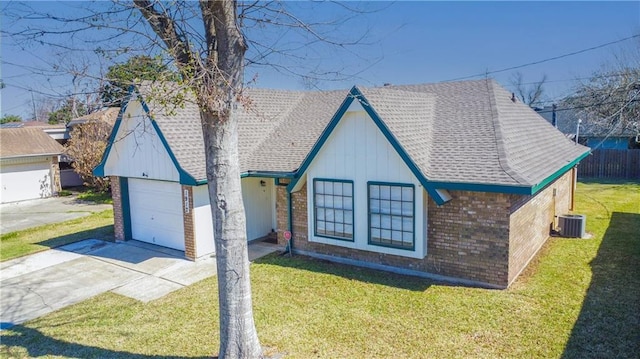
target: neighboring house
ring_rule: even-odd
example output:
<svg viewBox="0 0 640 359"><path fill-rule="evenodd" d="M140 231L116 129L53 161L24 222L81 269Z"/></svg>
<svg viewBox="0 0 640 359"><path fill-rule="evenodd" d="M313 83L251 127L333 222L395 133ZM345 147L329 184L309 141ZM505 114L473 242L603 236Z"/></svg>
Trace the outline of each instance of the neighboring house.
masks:
<svg viewBox="0 0 640 359"><path fill-rule="evenodd" d="M20 201L24 200L49 197L57 193L60 189L58 162L58 157L63 151L63 147L39 128L2 128L0 132L0 202L3 203Z"/></svg>
<svg viewBox="0 0 640 359"><path fill-rule="evenodd" d="M119 107L111 107L71 120L66 126L66 130L67 138L71 138L72 132L76 125L77 126L92 121L102 121L112 127L117 120L120 109ZM83 186L83 180L73 167L73 159L66 156L62 156L62 160L60 164L60 171L62 187L64 188L68 187Z"/></svg>
<svg viewBox="0 0 640 359"><path fill-rule="evenodd" d="M240 166L249 240L260 238L275 229L280 244L284 244L283 231L292 231L294 252L334 261L476 285L505 288L517 277L546 241L557 216L572 210L576 164L590 152L588 148L572 143L526 105L511 100L511 94L491 80L369 88L354 87L351 91L303 92L250 89L245 91L250 107L238 110ZM133 92L116 123L102 162L95 170L96 175L112 176L116 239L138 239L182 250L191 259L213 252L213 235L207 189L203 141L198 108L188 100L178 109L165 110L144 100L150 83Z"/></svg>
<svg viewBox="0 0 640 359"><path fill-rule="evenodd" d="M587 146L593 149L597 148L606 149L628 149L630 145L630 141L638 141L639 129L637 124L633 127L629 126L625 127L618 126L613 129L592 117L586 114L581 114L572 109L558 109L555 114L556 128L573 141L578 135L578 142ZM536 110L545 119L552 124L554 123L552 106L547 106ZM578 124L581 125L578 132Z"/></svg>

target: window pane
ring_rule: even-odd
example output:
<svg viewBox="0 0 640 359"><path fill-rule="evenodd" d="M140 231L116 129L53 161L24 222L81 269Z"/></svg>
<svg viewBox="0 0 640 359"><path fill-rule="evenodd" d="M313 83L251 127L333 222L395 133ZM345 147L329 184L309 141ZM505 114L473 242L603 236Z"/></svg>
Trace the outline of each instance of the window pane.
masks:
<svg viewBox="0 0 640 359"><path fill-rule="evenodd" d="M379 240L380 238L380 229L376 228L372 228L371 231L371 236L372 240Z"/></svg>
<svg viewBox="0 0 640 359"><path fill-rule="evenodd" d="M389 216L384 215L382 216L381 217L381 223L380 227L383 228L387 229L391 229L391 217Z"/></svg>
<svg viewBox="0 0 640 359"><path fill-rule="evenodd" d="M413 201L414 196L413 194L413 190L415 190L411 187L402 187L402 200L405 201Z"/></svg>
<svg viewBox="0 0 640 359"><path fill-rule="evenodd" d="M380 213L380 201L378 200L372 199L370 202L370 209L371 213Z"/></svg>
<svg viewBox="0 0 640 359"><path fill-rule="evenodd" d="M413 218L408 218L404 217L402 220L403 224L402 225L402 230L407 231L413 231Z"/></svg>
<svg viewBox="0 0 640 359"><path fill-rule="evenodd" d="M343 183L343 195L351 197L352 195L352 184L350 183Z"/></svg>
<svg viewBox="0 0 640 359"><path fill-rule="evenodd" d="M387 200L381 200L380 203L380 213L386 214L390 214L391 212L391 202Z"/></svg>
<svg viewBox="0 0 640 359"><path fill-rule="evenodd" d="M371 227L380 228L381 224L380 217L380 215L371 215Z"/></svg>
<svg viewBox="0 0 640 359"><path fill-rule="evenodd" d="M325 195L325 207L330 208L334 208L334 197L329 195Z"/></svg>
<svg viewBox="0 0 640 359"><path fill-rule="evenodd" d="M341 197L333 197L334 208L338 209L342 209L343 207L343 198Z"/></svg>
<svg viewBox="0 0 640 359"><path fill-rule="evenodd" d="M411 202L403 202L402 205L402 215L405 216L413 216L413 203Z"/></svg>
<svg viewBox="0 0 640 359"><path fill-rule="evenodd" d="M344 224L336 223L335 226L335 230L337 235L342 235L344 232Z"/></svg>
<svg viewBox="0 0 640 359"><path fill-rule="evenodd" d="M324 182L320 181L315 181L315 192L318 194L324 194L323 187Z"/></svg>
<svg viewBox="0 0 640 359"><path fill-rule="evenodd" d="M402 240L402 232L398 231L392 231L392 240L396 242L400 242L397 244L401 244Z"/></svg>
<svg viewBox="0 0 640 359"><path fill-rule="evenodd" d="M335 210L335 222L338 223L344 223L344 212L340 210Z"/></svg>
<svg viewBox="0 0 640 359"><path fill-rule="evenodd" d="M351 210L353 209L353 198L351 197L344 197L343 200L343 205L344 209Z"/></svg>
<svg viewBox="0 0 640 359"><path fill-rule="evenodd" d="M402 188L400 187L392 187L391 190L391 200L397 201L401 201L402 199Z"/></svg>
<svg viewBox="0 0 640 359"><path fill-rule="evenodd" d="M345 225L344 228L344 232L350 237L354 236L353 235L353 226L351 225Z"/></svg>
<svg viewBox="0 0 640 359"><path fill-rule="evenodd" d="M369 186L370 198L374 199L378 199L380 198L379 187L380 186L374 185Z"/></svg>
<svg viewBox="0 0 640 359"><path fill-rule="evenodd" d="M381 230L381 237L384 241L389 242L391 239L391 231L389 230L383 230L385 229Z"/></svg>
<svg viewBox="0 0 640 359"><path fill-rule="evenodd" d="M413 233L411 232L402 232L402 234L403 242L408 243L411 245L412 245L413 241Z"/></svg>
<svg viewBox="0 0 640 359"><path fill-rule="evenodd" d="M318 208L316 213L317 217L317 220L322 221L326 220L325 219L325 209L322 208Z"/></svg>
<svg viewBox="0 0 640 359"><path fill-rule="evenodd" d="M390 187L388 186L380 186L380 198L383 199L389 200L390 198Z"/></svg>
<svg viewBox="0 0 640 359"><path fill-rule="evenodd" d="M333 194L333 186L331 182L325 182L324 188L325 194Z"/></svg>
<svg viewBox="0 0 640 359"><path fill-rule="evenodd" d="M317 221L316 228L317 232L320 233L324 233L325 229L326 229L325 222L323 221Z"/></svg>
<svg viewBox="0 0 640 359"><path fill-rule="evenodd" d="M396 215L401 215L402 213L402 202L398 201L391 201L390 204L391 208L390 209L390 213Z"/></svg>
<svg viewBox="0 0 640 359"><path fill-rule="evenodd" d="M396 216L392 216L391 225L391 229L393 229L395 231L402 230L402 217Z"/></svg>
<svg viewBox="0 0 640 359"><path fill-rule="evenodd" d="M333 222L326 222L326 230L328 234L333 234L333 233L335 230L335 226Z"/></svg>
<svg viewBox="0 0 640 359"><path fill-rule="evenodd" d="M344 220L346 224L352 224L353 220L353 212L351 211L345 211L344 214Z"/></svg>
<svg viewBox="0 0 640 359"><path fill-rule="evenodd" d="M343 193L342 188L343 188L343 184L339 182L335 182L334 184L333 182L333 191L334 195L340 195L340 197Z"/></svg>

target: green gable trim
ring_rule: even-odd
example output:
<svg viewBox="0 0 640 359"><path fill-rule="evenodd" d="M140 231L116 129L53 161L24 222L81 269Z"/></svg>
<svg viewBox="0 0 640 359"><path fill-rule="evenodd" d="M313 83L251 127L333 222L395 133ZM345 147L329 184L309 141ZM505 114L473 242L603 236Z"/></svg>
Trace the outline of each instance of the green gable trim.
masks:
<svg viewBox="0 0 640 359"><path fill-rule="evenodd" d="M421 172L402 147L361 92L355 85L349 92L348 96L345 99L303 162L300 168L296 171L296 175L287 188L288 191L292 191L313 160L346 112L355 98L363 105L363 107L386 138L429 194L439 206L447 202L435 191L435 187L423 176Z"/></svg>
<svg viewBox="0 0 640 359"><path fill-rule="evenodd" d="M469 191L513 194L524 195L534 195L575 166L583 159L591 153L587 151L543 180L538 184L532 186L528 185L502 185L492 184L470 183L440 182L430 182L435 188L449 190Z"/></svg>
<svg viewBox="0 0 640 359"><path fill-rule="evenodd" d="M301 166L295 173L295 175L290 183L287 187L287 191L291 192L296 185L298 183L309 166L328 138L355 98L354 91L358 89L354 86L350 91L349 94L342 103L321 135L303 161Z"/></svg>
<svg viewBox="0 0 640 359"><path fill-rule="evenodd" d="M294 178L294 173L292 172L281 172L261 171L249 171L241 173L241 178L252 177L272 178L276 179L283 178Z"/></svg>
<svg viewBox="0 0 640 359"><path fill-rule="evenodd" d="M140 95L140 102L144 111L151 120L152 125L156 131L162 143L170 157L179 174L179 182L180 184L193 186L198 185L198 181L194 177L188 173L182 168L177 160L164 136L157 123L153 118L149 109L144 99Z"/></svg>
<svg viewBox="0 0 640 359"><path fill-rule="evenodd" d="M577 165L580 161L586 157L591 154L591 150L584 153L574 160L570 162L538 184L532 187L532 194L536 193L545 187L550 183L565 173L569 170Z"/></svg>
<svg viewBox="0 0 640 359"><path fill-rule="evenodd" d="M130 99L134 90L134 86L130 86L129 90L124 100L113 128L110 134L108 142L104 152L100 163L96 166L92 172L94 176L100 177L104 177L104 168L109 155L117 133L121 124L123 115L125 112Z"/></svg>

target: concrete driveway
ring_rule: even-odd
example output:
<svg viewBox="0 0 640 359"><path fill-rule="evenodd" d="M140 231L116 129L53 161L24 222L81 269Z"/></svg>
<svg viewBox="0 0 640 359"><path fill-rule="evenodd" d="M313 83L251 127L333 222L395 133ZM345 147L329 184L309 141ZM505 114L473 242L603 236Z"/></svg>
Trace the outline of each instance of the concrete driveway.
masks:
<svg viewBox="0 0 640 359"><path fill-rule="evenodd" d="M183 252L136 241L116 243L93 239L89 239L54 249L0 263L0 328L5 329L108 291L146 302L163 297L169 293L216 274L215 257L208 257L194 262L185 259ZM249 259L253 260L278 250L276 245L260 242L249 244Z"/></svg>
<svg viewBox="0 0 640 359"><path fill-rule="evenodd" d="M94 212L104 211L113 207L109 204L98 204L80 201L78 201L75 195L66 197L55 197L43 199L39 199L10 203L0 204L0 234L3 234L19 230L40 226L45 224L56 223L82 217L87 216Z"/></svg>

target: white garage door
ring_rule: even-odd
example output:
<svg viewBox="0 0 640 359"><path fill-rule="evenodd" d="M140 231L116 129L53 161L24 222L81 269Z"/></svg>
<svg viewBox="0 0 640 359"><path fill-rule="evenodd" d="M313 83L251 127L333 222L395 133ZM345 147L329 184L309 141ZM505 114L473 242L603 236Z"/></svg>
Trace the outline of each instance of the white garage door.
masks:
<svg viewBox="0 0 640 359"><path fill-rule="evenodd" d="M1 190L0 199L0 203L14 202L24 200L49 197L52 195L52 191L50 171L50 161L21 164L3 164L0 168L0 186Z"/></svg>
<svg viewBox="0 0 640 359"><path fill-rule="evenodd" d="M181 187L178 183L135 179L129 178L128 183L132 235L133 239L180 250L185 250L182 210Z"/></svg>

